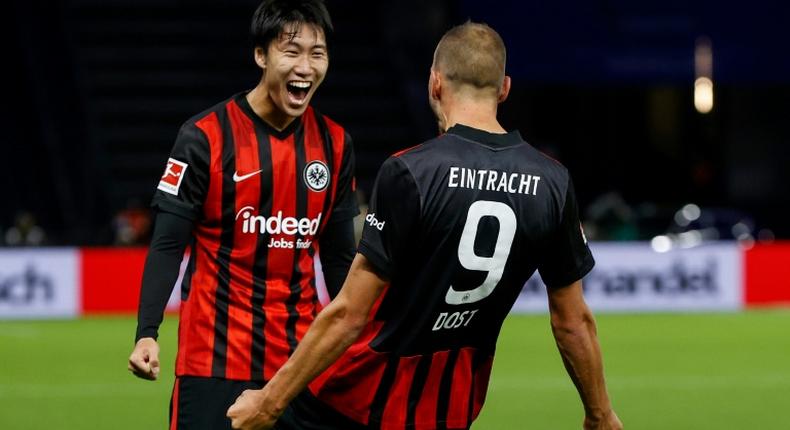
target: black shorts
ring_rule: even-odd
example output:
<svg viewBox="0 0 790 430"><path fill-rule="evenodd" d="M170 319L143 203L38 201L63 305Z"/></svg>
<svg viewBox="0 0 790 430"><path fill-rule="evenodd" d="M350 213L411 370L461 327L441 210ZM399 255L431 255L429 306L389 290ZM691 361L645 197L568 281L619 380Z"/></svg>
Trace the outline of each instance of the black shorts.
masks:
<svg viewBox="0 0 790 430"><path fill-rule="evenodd" d="M227 410L235 401L242 392L248 389L259 389L263 387L264 382L246 381L239 381L216 378L182 376L176 378L170 404L170 430L231 430L231 421L226 416Z"/></svg>
<svg viewBox="0 0 790 430"><path fill-rule="evenodd" d="M324 403L311 394L309 390L305 390L291 402L286 410L277 423L276 429L281 430L366 430L370 428L352 420Z"/></svg>
<svg viewBox="0 0 790 430"><path fill-rule="evenodd" d="M248 389L261 389L266 383L253 381L239 381L215 378L183 376L176 378L170 404L170 430L231 430L231 421L226 416L227 410L235 401L242 392ZM294 399L276 424L275 430L364 430L368 428L351 420L328 406L316 398L306 390Z"/></svg>

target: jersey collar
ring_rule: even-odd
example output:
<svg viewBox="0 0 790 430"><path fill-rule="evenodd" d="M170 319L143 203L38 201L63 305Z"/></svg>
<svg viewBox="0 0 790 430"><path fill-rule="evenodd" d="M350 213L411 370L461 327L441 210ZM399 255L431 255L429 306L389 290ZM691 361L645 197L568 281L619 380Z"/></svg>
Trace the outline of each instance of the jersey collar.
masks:
<svg viewBox="0 0 790 430"><path fill-rule="evenodd" d="M256 124L260 125L266 132L268 134L280 140L282 140L293 134L302 124L302 116L295 118L287 127L282 130L278 130L269 124L256 114L247 100L246 96L248 92L246 91L233 96L236 102L247 116Z"/></svg>
<svg viewBox="0 0 790 430"><path fill-rule="evenodd" d="M511 131L503 134L492 133L467 126L460 124L456 124L446 131L448 133L485 145L491 145L501 147L509 147L525 143L518 130Z"/></svg>

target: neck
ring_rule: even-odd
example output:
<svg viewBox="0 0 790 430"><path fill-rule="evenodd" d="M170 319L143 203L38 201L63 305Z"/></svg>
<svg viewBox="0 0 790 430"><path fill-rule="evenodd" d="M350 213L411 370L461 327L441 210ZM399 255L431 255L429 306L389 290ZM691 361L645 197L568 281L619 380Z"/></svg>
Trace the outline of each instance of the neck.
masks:
<svg viewBox="0 0 790 430"><path fill-rule="evenodd" d="M449 100L442 108L446 118L445 126L445 130L450 128L454 125L459 124L485 131L492 133L506 133L506 131L499 123L496 118L497 108L496 102L472 100L468 99L457 99L455 100Z"/></svg>
<svg viewBox="0 0 790 430"><path fill-rule="evenodd" d="M253 110L261 119L280 132L294 121L295 117L288 115L277 108L267 91L260 84L246 95L247 100Z"/></svg>

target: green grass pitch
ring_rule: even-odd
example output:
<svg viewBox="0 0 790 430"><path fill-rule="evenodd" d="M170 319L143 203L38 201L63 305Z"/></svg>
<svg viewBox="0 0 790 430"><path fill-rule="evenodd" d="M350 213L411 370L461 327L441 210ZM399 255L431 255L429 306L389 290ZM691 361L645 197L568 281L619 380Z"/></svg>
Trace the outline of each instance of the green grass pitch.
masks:
<svg viewBox="0 0 790 430"><path fill-rule="evenodd" d="M628 429L790 429L790 310L711 314L652 314L638 315L604 314L597 316L610 393L617 411ZM0 429L166 429L168 400L172 383L176 321L170 317L164 324L161 340L164 365L162 379L153 383L135 379L126 371L126 360L131 348L135 321L128 317L105 317L68 321L37 321L0 322ZM574 389L563 368L552 339L546 315L511 316L503 327L486 404L473 429L581 429L582 409Z"/></svg>

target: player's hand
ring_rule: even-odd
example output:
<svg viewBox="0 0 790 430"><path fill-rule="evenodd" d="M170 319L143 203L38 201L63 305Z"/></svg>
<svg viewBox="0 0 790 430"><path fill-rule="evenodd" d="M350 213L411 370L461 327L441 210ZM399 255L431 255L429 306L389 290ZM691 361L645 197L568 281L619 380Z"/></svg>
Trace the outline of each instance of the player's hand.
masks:
<svg viewBox="0 0 790 430"><path fill-rule="evenodd" d="M586 416L583 425L584 430L619 430L623 429L623 425L619 418L614 411L610 409L603 417L597 418Z"/></svg>
<svg viewBox="0 0 790 430"><path fill-rule="evenodd" d="M149 337L139 339L128 360L128 368L134 375L143 379L152 380L156 380L160 371L159 353L160 349L156 340Z"/></svg>
<svg viewBox="0 0 790 430"><path fill-rule="evenodd" d="M262 390L245 390L230 407L227 412L227 417L231 419L231 424L233 429L246 430L265 430L272 429L280 414L266 409L264 396Z"/></svg>

